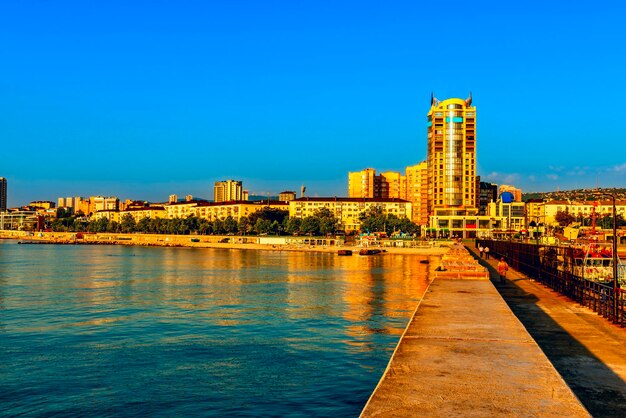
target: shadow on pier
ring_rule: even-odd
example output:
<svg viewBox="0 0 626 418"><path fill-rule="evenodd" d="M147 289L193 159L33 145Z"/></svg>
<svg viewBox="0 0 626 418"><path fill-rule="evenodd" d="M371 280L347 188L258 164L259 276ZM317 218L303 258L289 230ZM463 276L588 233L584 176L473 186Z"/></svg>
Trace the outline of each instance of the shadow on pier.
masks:
<svg viewBox="0 0 626 418"><path fill-rule="evenodd" d="M496 270L497 260L492 256L490 260L480 259L473 245L465 246L490 272L490 277L494 285L510 308L540 347L574 393L593 416L626 416L626 329L617 326L572 300L511 269L504 284L499 284L499 276Z"/></svg>

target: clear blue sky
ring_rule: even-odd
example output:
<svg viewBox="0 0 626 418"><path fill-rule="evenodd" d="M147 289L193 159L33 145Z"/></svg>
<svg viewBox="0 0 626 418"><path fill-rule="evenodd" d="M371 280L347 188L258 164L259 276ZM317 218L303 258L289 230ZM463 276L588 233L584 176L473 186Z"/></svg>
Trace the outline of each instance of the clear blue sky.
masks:
<svg viewBox="0 0 626 418"><path fill-rule="evenodd" d="M626 187L626 56L625 7L618 2L511 2L321 1L51 1L7 0L0 2L0 175L9 179L9 206L64 196L115 195L124 198L164 201L170 193L211 198L213 181L240 178L251 193L273 193L306 185L309 196L347 195L347 173L368 167L399 171L426 158L426 118L432 90L439 99L473 96L477 111L478 174L487 181L512 184L528 192L585 187Z"/></svg>

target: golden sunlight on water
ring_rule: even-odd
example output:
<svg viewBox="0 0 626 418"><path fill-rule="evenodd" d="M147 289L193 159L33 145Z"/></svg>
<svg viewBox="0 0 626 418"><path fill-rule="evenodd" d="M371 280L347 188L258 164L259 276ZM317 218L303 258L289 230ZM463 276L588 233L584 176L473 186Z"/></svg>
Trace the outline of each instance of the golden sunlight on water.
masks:
<svg viewBox="0 0 626 418"><path fill-rule="evenodd" d="M94 394L106 389L107 395L98 406L114 414L153 415L176 411L183 415L204 414L208 409L222 415L250 415L270 410L291 411L295 404L304 415L318 415L322 410L349 417L357 414L378 380L398 340L429 283L428 268L438 263L423 264L424 256L391 254L343 257L330 253L93 246L23 246L0 243L0 350L10 367L2 381L14 402L14 414L27 413L44 398L50 414L93 415ZM73 394L50 397L51 387L73 387Z"/></svg>

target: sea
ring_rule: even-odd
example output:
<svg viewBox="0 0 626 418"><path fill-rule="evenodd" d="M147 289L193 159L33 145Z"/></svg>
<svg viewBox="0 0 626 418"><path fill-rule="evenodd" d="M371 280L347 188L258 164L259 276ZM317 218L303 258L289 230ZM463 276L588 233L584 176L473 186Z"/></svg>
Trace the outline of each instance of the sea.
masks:
<svg viewBox="0 0 626 418"><path fill-rule="evenodd" d="M154 416L285 417L357 417L383 374L402 333L430 282L424 256L392 254L342 257L334 253L84 245L19 245L16 241L0 240L0 416Z"/></svg>

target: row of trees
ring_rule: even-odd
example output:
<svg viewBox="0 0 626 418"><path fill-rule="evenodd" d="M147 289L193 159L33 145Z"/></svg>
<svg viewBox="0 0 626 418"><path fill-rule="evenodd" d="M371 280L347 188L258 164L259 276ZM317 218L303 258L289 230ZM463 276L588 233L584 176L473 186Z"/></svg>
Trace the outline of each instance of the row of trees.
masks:
<svg viewBox="0 0 626 418"><path fill-rule="evenodd" d="M382 208L378 207L372 207L367 211L360 215L361 230L365 232L371 232L384 231L390 236L401 232L410 235L419 234L420 227L405 217L401 218L393 214L384 214Z"/></svg>
<svg viewBox="0 0 626 418"><path fill-rule="evenodd" d="M91 221L81 220L84 218L69 216L64 213L51 222L50 227L53 231L78 232L148 233L167 234L192 234L213 235L237 234L244 235L251 234L324 236L341 232L339 221L328 208L321 208L315 211L313 215L302 218L290 218L287 211L271 208L265 208L246 217L241 217L238 222L230 216L223 220L211 221L193 216L182 218L167 219L161 218L144 218L137 222L130 214L124 214L120 222L110 221L105 218ZM367 232L384 231L390 234L400 231L410 234L419 232L419 227L405 218L383 214L382 208L373 208L360 216L362 230Z"/></svg>
<svg viewBox="0 0 626 418"><path fill-rule="evenodd" d="M571 214L566 211L558 211L555 216L555 219L562 228L576 222L583 226L591 226L592 222L591 216L586 216L582 214L574 215ZM610 214L597 214L596 219L596 224L597 226L605 229L612 228L613 222L613 216ZM616 217L617 223L617 227L626 226L626 221L621 214L617 214Z"/></svg>

